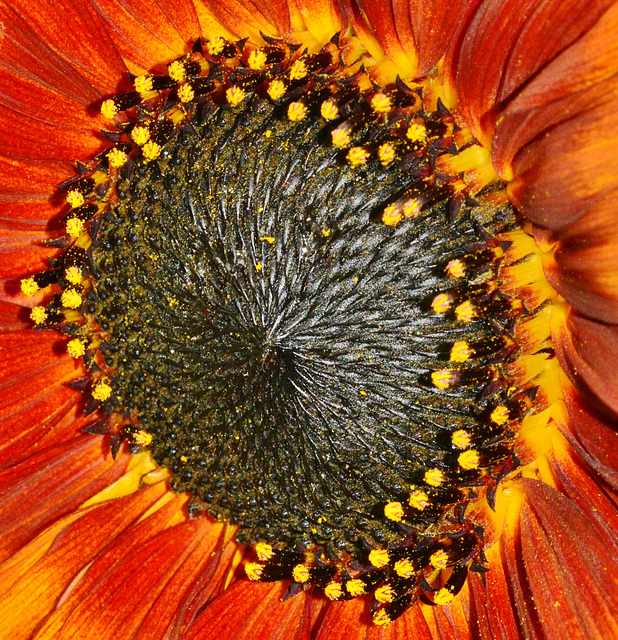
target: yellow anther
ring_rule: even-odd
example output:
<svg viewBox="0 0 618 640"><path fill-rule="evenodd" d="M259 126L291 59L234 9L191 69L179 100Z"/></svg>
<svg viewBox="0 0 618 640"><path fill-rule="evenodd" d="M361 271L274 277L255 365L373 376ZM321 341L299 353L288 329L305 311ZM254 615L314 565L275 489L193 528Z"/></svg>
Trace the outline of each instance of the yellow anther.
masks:
<svg viewBox="0 0 618 640"><path fill-rule="evenodd" d="M431 374L431 379L434 386L442 390L446 389L451 386L455 379L453 372L448 370L439 370Z"/></svg>
<svg viewBox="0 0 618 640"><path fill-rule="evenodd" d="M445 270L448 275L453 278L460 278L464 276L466 271L466 267L464 262L459 259L452 259L446 266Z"/></svg>
<svg viewBox="0 0 618 640"><path fill-rule="evenodd" d="M153 80L152 76L142 75L138 76L134 79L134 86L136 91L141 94L151 92L153 89Z"/></svg>
<svg viewBox="0 0 618 640"><path fill-rule="evenodd" d="M404 512L403 505L399 502L391 502L386 504L384 508L384 514L388 519L393 521L398 522L402 520L404 516Z"/></svg>
<svg viewBox="0 0 618 640"><path fill-rule="evenodd" d="M425 126L421 124L417 123L412 123L408 128L406 132L406 136L411 142L418 143L425 143L427 139L427 131Z"/></svg>
<svg viewBox="0 0 618 640"><path fill-rule="evenodd" d="M247 577L251 580L256 581L260 580L263 570L263 566L257 563L250 562L245 565L245 570Z"/></svg>
<svg viewBox="0 0 618 640"><path fill-rule="evenodd" d="M171 79L177 82L180 82L184 80L186 76L186 70L183 62L179 60L176 60L168 65L168 74Z"/></svg>
<svg viewBox="0 0 618 640"><path fill-rule="evenodd" d="M255 546L255 551L258 557L261 561L265 561L269 560L273 557L274 553L273 547L269 543L259 542Z"/></svg>
<svg viewBox="0 0 618 640"><path fill-rule="evenodd" d="M454 599L454 595L446 588L441 588L434 596L434 603L439 606L449 605Z"/></svg>
<svg viewBox="0 0 618 640"><path fill-rule="evenodd" d="M153 436L145 431L141 430L132 434L132 438L135 444L146 447L150 445L153 440Z"/></svg>
<svg viewBox="0 0 618 640"><path fill-rule="evenodd" d="M441 549L433 553L430 557L430 564L436 569L444 569L448 566L449 558L448 554L445 550Z"/></svg>
<svg viewBox="0 0 618 640"><path fill-rule="evenodd" d="M408 500L408 504L412 507L416 509L421 511L425 509L429 504L429 499L428 494L420 490L416 490L411 492Z"/></svg>
<svg viewBox="0 0 618 640"><path fill-rule="evenodd" d="M401 577L408 578L412 576L416 573L416 569L410 560L406 558L403 558L395 563L394 568L395 572Z"/></svg>
<svg viewBox="0 0 618 640"><path fill-rule="evenodd" d="M113 119L118 112L118 108L113 99L108 99L103 102L101 108L101 112L103 116L109 119Z"/></svg>
<svg viewBox="0 0 618 640"><path fill-rule="evenodd" d="M190 84L183 84L178 90L177 94L180 101L182 103L190 102L195 98L195 94L193 89Z"/></svg>
<svg viewBox="0 0 618 640"><path fill-rule="evenodd" d="M331 131L332 141L335 146L339 148L343 148L349 145L350 141L350 136L349 132L345 126L340 126Z"/></svg>
<svg viewBox="0 0 618 640"><path fill-rule="evenodd" d="M142 146L146 144L150 138L150 129L146 126L137 126L131 131L131 136L137 145Z"/></svg>
<svg viewBox="0 0 618 640"><path fill-rule="evenodd" d="M461 429L452 433L451 437L451 441L454 446L459 449L467 449L471 445L472 439L471 434L465 430Z"/></svg>
<svg viewBox="0 0 618 640"><path fill-rule="evenodd" d="M347 159L352 166L358 166L364 164L368 159L370 155L368 151L362 147L357 146L350 149L347 155Z"/></svg>
<svg viewBox="0 0 618 640"><path fill-rule="evenodd" d="M293 569L292 576L295 581L299 583L306 583L309 579L310 576L308 567L302 564L298 564Z"/></svg>
<svg viewBox="0 0 618 640"><path fill-rule="evenodd" d="M71 266L65 270L65 274L64 275L66 280L75 285L81 284L82 280L82 273L81 269L75 266Z"/></svg>
<svg viewBox="0 0 618 640"><path fill-rule="evenodd" d="M366 593L366 587L362 580L358 579L353 579L346 582L345 587L349 594L354 597L358 597Z"/></svg>
<svg viewBox="0 0 618 640"><path fill-rule="evenodd" d="M67 352L69 356L73 358L77 358L82 357L85 353L85 345L80 339L76 338L67 343Z"/></svg>
<svg viewBox="0 0 618 640"><path fill-rule="evenodd" d="M146 161L151 161L159 157L163 148L157 143L150 139L142 148L143 156Z"/></svg>
<svg viewBox="0 0 618 640"><path fill-rule="evenodd" d="M73 189L68 192L66 196L66 200L69 205L73 208L77 208L84 204L85 200L84 195L80 191Z"/></svg>
<svg viewBox="0 0 618 640"><path fill-rule="evenodd" d="M341 584L336 582L331 582L324 588L324 593L328 599L333 600L338 600L343 594L343 592Z"/></svg>
<svg viewBox="0 0 618 640"><path fill-rule="evenodd" d="M297 59L292 65L290 69L290 80L298 80L303 78L307 76L308 72L306 65L303 59Z"/></svg>
<svg viewBox="0 0 618 640"><path fill-rule="evenodd" d="M467 342L463 341L459 341L454 343L451 349L450 356L450 360L454 362L464 362L474 355L474 350Z"/></svg>
<svg viewBox="0 0 618 640"><path fill-rule="evenodd" d="M475 318L477 314L476 310L470 301L465 301L456 307L455 311L456 317L459 321L466 322L471 322Z"/></svg>
<svg viewBox="0 0 618 640"><path fill-rule="evenodd" d="M465 451L458 456L458 463L463 469L470 470L478 468L480 462L480 458L479 454L476 450L470 449Z"/></svg>
<svg viewBox="0 0 618 640"><path fill-rule="evenodd" d="M69 218L66 222L66 232L69 236L74 238L78 237L81 233L84 227L84 223L81 219L73 217L74 218Z"/></svg>
<svg viewBox="0 0 618 640"><path fill-rule="evenodd" d="M92 396L95 400L103 402L107 400L111 396L112 390L111 386L105 382L101 381L96 383L92 390Z"/></svg>
<svg viewBox="0 0 618 640"><path fill-rule="evenodd" d="M21 289L22 293L28 297L33 296L38 290L39 292L39 287L35 280L33 276L21 280Z"/></svg>
<svg viewBox="0 0 618 640"><path fill-rule="evenodd" d="M373 619L372 617L373 623L377 626L384 626L388 624L392 621L388 614L385 610L381 609L373 613Z"/></svg>
<svg viewBox="0 0 618 640"><path fill-rule="evenodd" d="M299 121L305 118L307 114L307 109L306 105L301 102L296 101L291 103L288 108L288 119L293 122Z"/></svg>
<svg viewBox="0 0 618 640"><path fill-rule="evenodd" d="M431 486L436 487L440 486L444 483L446 478L444 474L441 470L437 468L433 468L426 471L424 475L424 482Z"/></svg>
<svg viewBox="0 0 618 640"><path fill-rule="evenodd" d="M260 49L256 49L250 53L248 60L248 65L250 69L256 70L260 70L266 65L267 61L267 57L264 51Z"/></svg>
<svg viewBox="0 0 618 640"><path fill-rule="evenodd" d="M444 293L440 293L434 298L431 305L435 313L440 314L444 313L451 307L451 302L448 294Z"/></svg>
<svg viewBox="0 0 618 640"><path fill-rule="evenodd" d="M275 101L279 99L284 95L286 91L286 85L282 80L276 79L269 83L268 87L267 92L270 98Z"/></svg>
<svg viewBox="0 0 618 640"><path fill-rule="evenodd" d="M377 568L380 568L387 565L389 562L389 555L388 550L384 549L378 549L370 551L368 559L371 565Z"/></svg>
<svg viewBox="0 0 618 640"><path fill-rule="evenodd" d="M226 98L229 104L233 107L238 106L244 99L246 94L245 90L240 87L236 86L231 86L226 91Z"/></svg>
<svg viewBox="0 0 618 640"><path fill-rule="evenodd" d="M390 111L392 107L392 102L391 98L387 95L383 93L378 93L373 95L371 99L371 106L372 110L376 113L386 113Z"/></svg>
<svg viewBox="0 0 618 640"><path fill-rule="evenodd" d="M269 244L273 244L276 240L274 237L270 236L263 236L259 238L261 241L265 241L269 243Z"/></svg>
<svg viewBox="0 0 618 640"><path fill-rule="evenodd" d="M108 154L108 159L111 166L117 168L124 166L128 160L128 156L126 152L122 150L117 148L112 148Z"/></svg>
<svg viewBox="0 0 618 640"><path fill-rule="evenodd" d="M73 288L69 288L64 290L61 296L61 302L62 306L72 309L77 309L82 303L82 298L79 292Z"/></svg>
<svg viewBox="0 0 618 640"><path fill-rule="evenodd" d="M421 209L421 204L418 200L414 199L408 199L404 204L402 210L404 218L412 217L416 217L420 213Z"/></svg>
<svg viewBox="0 0 618 640"><path fill-rule="evenodd" d="M378 152L378 157L382 165L386 166L395 160L396 156L396 152L395 148L392 144L387 142L380 145Z"/></svg>
<svg viewBox="0 0 618 640"><path fill-rule="evenodd" d="M400 209L396 205L392 204L386 207L383 212L382 217L382 221L385 225L390 226L395 226L403 219L403 215Z"/></svg>
<svg viewBox="0 0 618 640"><path fill-rule="evenodd" d="M320 111L322 117L327 120L332 120L337 118L339 114L339 110L337 105L332 99L327 99L322 103Z"/></svg>
<svg viewBox="0 0 618 640"><path fill-rule="evenodd" d="M36 306L31 309L30 318L36 326L45 322L48 316L47 312L45 308L41 306Z"/></svg>
<svg viewBox="0 0 618 640"><path fill-rule="evenodd" d="M377 601L381 603L388 603L393 601L395 597L395 593L390 585L382 585L374 592L374 596Z"/></svg>
<svg viewBox="0 0 618 640"><path fill-rule="evenodd" d="M497 405L494 409L490 415L490 418L493 423L500 426L508 422L509 418L509 410L506 406L502 405Z"/></svg>
<svg viewBox="0 0 618 640"><path fill-rule="evenodd" d="M227 43L225 39L221 37L217 37L210 41L206 44L208 52L212 55L219 55L224 49Z"/></svg>

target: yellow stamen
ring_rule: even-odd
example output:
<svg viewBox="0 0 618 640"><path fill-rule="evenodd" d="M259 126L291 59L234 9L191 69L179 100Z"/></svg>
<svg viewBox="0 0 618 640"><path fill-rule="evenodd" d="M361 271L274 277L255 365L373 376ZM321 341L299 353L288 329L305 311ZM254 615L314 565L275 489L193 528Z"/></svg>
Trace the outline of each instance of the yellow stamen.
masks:
<svg viewBox="0 0 618 640"><path fill-rule="evenodd" d="M77 309L82 303L82 298L80 294L76 289L68 288L62 293L61 298L61 304L65 307L71 309Z"/></svg>
<svg viewBox="0 0 618 640"><path fill-rule="evenodd" d="M137 145L142 146L146 144L150 138L150 130L145 126L137 126L131 131L131 136Z"/></svg>
<svg viewBox="0 0 618 640"><path fill-rule="evenodd" d="M406 132L406 136L411 142L416 143L425 143L427 139L427 131L425 126L421 124L417 123L412 123L408 128Z"/></svg>
<svg viewBox="0 0 618 640"><path fill-rule="evenodd" d="M395 563L394 568L395 571L400 577L407 578L411 577L416 571L414 566L408 558L403 558Z"/></svg>
<svg viewBox="0 0 618 640"><path fill-rule="evenodd" d="M389 112L392 106L392 102L390 97L383 93L376 93L371 99L371 106L372 110L376 113L385 113Z"/></svg>
<svg viewBox="0 0 618 640"><path fill-rule="evenodd" d="M384 508L384 513L386 517L390 520L397 522L402 521L404 514L404 510L402 504L399 502L391 502L386 504Z"/></svg>
<svg viewBox="0 0 618 640"><path fill-rule="evenodd" d="M390 585L383 585L375 590L374 596L377 601L381 603L388 603L393 601L395 597L395 593Z"/></svg>
<svg viewBox="0 0 618 640"><path fill-rule="evenodd" d="M433 300L431 305L435 313L439 314L444 313L450 308L451 302L448 294L444 293L439 293Z"/></svg>
<svg viewBox="0 0 618 640"><path fill-rule="evenodd" d="M162 148L159 144L151 140L143 146L142 150L144 157L146 161L151 161L159 157L160 153L161 155Z"/></svg>
<svg viewBox="0 0 618 640"><path fill-rule="evenodd" d="M385 225L390 226L395 226L403 219L403 215L399 208L396 205L392 204L386 207L383 212L382 217L382 221Z"/></svg>
<svg viewBox="0 0 618 640"><path fill-rule="evenodd" d="M262 542L258 542L255 546L255 551L258 557L262 561L266 561L271 559L274 555L274 551L271 545L267 543Z"/></svg>
<svg viewBox="0 0 618 640"><path fill-rule="evenodd" d="M472 449L465 451L458 456L458 463L463 469L470 470L478 468L480 460L479 453L475 450Z"/></svg>
<svg viewBox="0 0 618 640"><path fill-rule="evenodd" d="M148 93L153 90L153 80L152 76L142 75L138 76L134 79L134 86L136 91L141 94Z"/></svg>
<svg viewBox="0 0 618 640"><path fill-rule="evenodd" d="M405 218L412 217L416 217L420 213L421 209L421 204L418 200L414 199L410 199L404 203L402 211Z"/></svg>
<svg viewBox="0 0 618 640"><path fill-rule="evenodd" d="M421 511L425 509L429 504L429 499L428 495L424 492L420 490L414 490L410 495L408 501L409 505L414 508Z"/></svg>
<svg viewBox="0 0 618 640"><path fill-rule="evenodd" d="M433 469L427 470L424 475L424 481L431 486L437 487L443 485L445 478L444 473L440 469L434 468Z"/></svg>
<svg viewBox="0 0 618 640"><path fill-rule="evenodd" d="M320 112L322 117L327 120L332 120L337 118L339 113L339 109L334 101L329 98L322 103Z"/></svg>
<svg viewBox="0 0 618 640"><path fill-rule="evenodd" d="M267 61L267 57L264 51L260 49L256 49L250 53L248 60L248 65L250 69L256 70L260 70L266 65Z"/></svg>
<svg viewBox="0 0 618 640"><path fill-rule="evenodd" d="M108 154L108 158L109 162L112 167L119 168L126 164L128 157L127 153L122 150L117 148L112 148Z"/></svg>
<svg viewBox="0 0 618 640"><path fill-rule="evenodd" d="M380 568L387 565L389 561L389 552L385 549L377 549L371 551L368 557L370 564L377 568Z"/></svg>
<svg viewBox="0 0 618 640"><path fill-rule="evenodd" d="M41 306L36 306L31 309L30 318L36 326L45 322L48 316L47 312L45 308Z"/></svg>
<svg viewBox="0 0 618 640"><path fill-rule="evenodd" d="M194 91L190 84L183 84L178 90L178 97L181 103L191 102L195 97Z"/></svg>
<svg viewBox="0 0 618 640"><path fill-rule="evenodd" d="M176 60L169 64L168 69L168 73L169 77L177 82L181 82L185 79L186 75L185 67L183 62L179 60Z"/></svg>
<svg viewBox="0 0 618 640"><path fill-rule="evenodd" d="M227 43L225 39L221 37L216 37L211 41L207 42L207 48L208 52L212 55L219 55L224 49Z"/></svg>
<svg viewBox="0 0 618 640"><path fill-rule="evenodd" d="M39 292L39 287L35 280L33 276L21 280L21 289L22 293L28 297L33 296L38 290Z"/></svg>
<svg viewBox="0 0 618 640"><path fill-rule="evenodd" d="M66 233L70 236L75 238L80 235L84 227L84 223L81 219L73 217L74 218L69 218L66 222Z"/></svg>
<svg viewBox="0 0 618 640"><path fill-rule="evenodd" d="M453 278L459 278L464 276L466 271L466 267L464 262L459 259L452 259L447 265L445 270L448 275Z"/></svg>
<svg viewBox="0 0 618 640"><path fill-rule="evenodd" d="M73 358L77 358L82 357L85 353L85 345L80 339L76 338L67 343L67 352L69 356Z"/></svg>
<svg viewBox="0 0 618 640"><path fill-rule="evenodd" d="M341 584L336 582L331 582L324 588L324 593L328 599L332 600L336 600L340 598L343 594L343 592Z"/></svg>
<svg viewBox="0 0 618 640"><path fill-rule="evenodd" d="M343 148L347 146L350 142L350 135L346 127L340 125L331 132L332 141L335 146L339 148Z"/></svg>
<svg viewBox="0 0 618 640"><path fill-rule="evenodd" d="M307 76L308 72L305 62L301 59L297 59L292 65L290 69L290 80L298 80L303 78Z"/></svg>
<svg viewBox="0 0 618 640"><path fill-rule="evenodd" d="M81 284L82 280L82 273L81 269L75 266L72 266L65 270L65 276L66 280L75 285Z"/></svg>
<svg viewBox="0 0 618 640"><path fill-rule="evenodd" d="M465 301L456 307L455 312L456 316L459 321L466 322L471 322L475 318L477 314L476 310L470 301Z"/></svg>
<svg viewBox="0 0 618 640"><path fill-rule="evenodd" d="M373 623L378 626L384 626L390 623L391 619L385 610L381 609L373 613Z"/></svg>
<svg viewBox="0 0 618 640"><path fill-rule="evenodd" d="M310 575L309 570L305 565L299 564L294 567L292 575L295 581L301 583L306 583L309 579Z"/></svg>
<svg viewBox="0 0 618 640"><path fill-rule="evenodd" d="M378 152L378 157L382 165L386 166L395 160L396 154L395 148L392 144L387 142L380 145Z"/></svg>
<svg viewBox="0 0 618 640"><path fill-rule="evenodd" d="M137 445L147 447L152 443L153 439L152 435L142 430L132 434L133 440Z"/></svg>
<svg viewBox="0 0 618 640"><path fill-rule="evenodd" d="M508 422L509 418L509 410L506 406L502 405L497 405L494 409L490 415L491 421L500 426Z"/></svg>
<svg viewBox="0 0 618 640"><path fill-rule="evenodd" d="M233 107L237 106L244 100L246 93L241 87L235 86L231 86L226 91L226 98L229 104Z"/></svg>
<svg viewBox="0 0 618 640"><path fill-rule="evenodd" d="M446 370L439 370L431 374L431 379L433 384L439 389L443 390L448 388L452 384L454 380L454 376L452 371Z"/></svg>
<svg viewBox="0 0 618 640"><path fill-rule="evenodd" d="M72 208L76 208L84 204L85 200L84 195L79 191L73 189L68 192L66 196L66 201Z"/></svg>
<svg viewBox="0 0 618 640"><path fill-rule="evenodd" d="M247 577L251 580L256 581L260 580L263 570L263 566L257 563L250 562L245 565L245 570Z"/></svg>
<svg viewBox="0 0 618 640"><path fill-rule="evenodd" d="M430 557L430 564L436 569L445 569L448 565L449 558L448 554L445 550L441 549L433 553Z"/></svg>
<svg viewBox="0 0 618 640"><path fill-rule="evenodd" d="M451 437L451 441L453 445L457 448L462 449L466 449L471 445L472 438L469 432L465 430L461 429L456 431L452 433Z"/></svg>
<svg viewBox="0 0 618 640"><path fill-rule="evenodd" d="M439 606L449 605L454 599L454 595L446 588L441 588L434 596L434 603Z"/></svg>
<svg viewBox="0 0 618 640"><path fill-rule="evenodd" d="M290 103L288 110L288 119L293 122L299 121L305 118L307 113L307 109L306 105L299 101Z"/></svg>
<svg viewBox="0 0 618 640"><path fill-rule="evenodd" d="M454 362L464 362L470 358L474 354L474 350L467 342L463 341L459 341L454 343L451 349L450 356L450 360Z"/></svg>
<svg viewBox="0 0 618 640"><path fill-rule="evenodd" d="M348 581L345 585L346 589L350 595L354 597L358 597L366 593L366 588L364 583L359 579L354 579Z"/></svg>
<svg viewBox="0 0 618 640"><path fill-rule="evenodd" d="M278 79L277 79L270 82L268 87L267 92L270 98L275 101L281 98L285 94L286 90L286 86L284 82Z"/></svg>
<svg viewBox="0 0 618 640"><path fill-rule="evenodd" d="M362 164L366 163L369 157L369 152L362 147L352 147L349 151L347 155L348 160L352 166L358 166Z"/></svg>
<svg viewBox="0 0 618 640"><path fill-rule="evenodd" d="M111 396L112 390L111 386L105 382L101 381L96 383L92 390L92 396L95 400L102 401L102 402L106 400Z"/></svg>
<svg viewBox="0 0 618 640"><path fill-rule="evenodd" d="M109 119L113 119L116 114L118 113L118 109L115 103L112 99L108 99L103 102L101 108L101 112L103 116Z"/></svg>

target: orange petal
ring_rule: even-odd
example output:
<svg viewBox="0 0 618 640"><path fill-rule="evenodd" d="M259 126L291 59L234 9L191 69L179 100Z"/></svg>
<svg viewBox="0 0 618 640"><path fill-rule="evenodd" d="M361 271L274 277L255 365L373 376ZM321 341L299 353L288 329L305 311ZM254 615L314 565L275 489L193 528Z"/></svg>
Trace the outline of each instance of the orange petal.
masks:
<svg viewBox="0 0 618 640"><path fill-rule="evenodd" d="M75 175L71 163L68 159L61 161L35 161L16 158L0 154L0 173L3 179L0 185L0 199L3 209L3 217L10 217L15 214L23 218L31 216L40 219L49 211L44 209L42 213L38 213L34 208L36 201L46 201L55 190L60 183ZM33 200L33 210L28 213L29 203ZM8 202L17 204L4 204Z"/></svg>
<svg viewBox="0 0 618 640"><path fill-rule="evenodd" d="M323 43L329 40L332 36L341 31L342 27L342 19L339 4L330 0L294 0L294 4L297 6L304 23L311 34L315 37L318 42Z"/></svg>
<svg viewBox="0 0 618 640"><path fill-rule="evenodd" d="M0 220L0 232L2 236L2 242L0 246L0 277L9 278L18 276L23 277L49 268L49 264L46 259L57 254L57 250L41 246L44 241L50 238L50 234L43 230L31 231L6 229Z"/></svg>
<svg viewBox="0 0 618 640"><path fill-rule="evenodd" d="M552 331L552 339L560 364L575 386L594 402L600 402L618 414L618 366L618 327L605 325L583 317L576 313L571 313L567 319L566 325L562 324Z"/></svg>

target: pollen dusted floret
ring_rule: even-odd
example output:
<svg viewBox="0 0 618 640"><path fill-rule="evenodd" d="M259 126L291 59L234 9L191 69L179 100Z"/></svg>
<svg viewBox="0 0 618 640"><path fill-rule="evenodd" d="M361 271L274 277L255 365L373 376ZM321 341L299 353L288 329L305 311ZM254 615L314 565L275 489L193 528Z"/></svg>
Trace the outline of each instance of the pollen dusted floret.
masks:
<svg viewBox="0 0 618 640"><path fill-rule="evenodd" d="M39 287L35 280L36 279L32 276L21 280L21 289L22 293L28 297L32 297L38 290L39 292Z"/></svg>
<svg viewBox="0 0 618 640"><path fill-rule="evenodd" d="M31 309L30 318L34 323L35 325L39 325L44 323L48 319L48 314L45 308L41 306L36 306Z"/></svg>
<svg viewBox="0 0 618 640"><path fill-rule="evenodd" d="M79 358L84 355L86 350L83 341L78 338L75 338L67 343L67 353L73 358Z"/></svg>
<svg viewBox="0 0 618 640"><path fill-rule="evenodd" d="M103 402L107 400L111 396L112 390L111 386L105 381L98 381L94 386L92 390L92 397L96 400Z"/></svg>

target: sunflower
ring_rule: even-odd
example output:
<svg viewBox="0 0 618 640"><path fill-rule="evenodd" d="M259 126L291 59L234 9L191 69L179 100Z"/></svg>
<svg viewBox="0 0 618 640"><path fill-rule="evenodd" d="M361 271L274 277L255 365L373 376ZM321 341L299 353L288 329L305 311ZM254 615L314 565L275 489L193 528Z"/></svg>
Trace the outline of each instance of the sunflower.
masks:
<svg viewBox="0 0 618 640"><path fill-rule="evenodd" d="M21 1L1 6L2 226L0 517L0 638L119 638L143 639L404 637L425 638L618 638L617 387L618 371L616 217L618 6L615 2L411 2L208 0L43 3ZM342 454L345 476L295 450L303 429L285 441L291 393L310 395L310 407L340 408L329 416L328 437L353 425L380 440L354 457ZM342 352L323 369L295 361L297 350L272 343L255 357L255 340L236 320L261 312L258 290L281 296L291 326L305 326L305 354L325 336ZM238 305L229 345L218 331L226 298ZM233 442L203 425L204 406L215 407ZM257 416L267 437L248 446L246 421ZM173 358L179 331L201 346ZM294 416L307 432L322 420L318 410ZM257 207L266 203L299 211L282 220ZM300 271L307 248L321 257L320 270ZM396 385L382 371L383 353L399 367ZM196 252L193 233L214 223L221 239L205 233ZM424 342L412 349L407 324L412 317ZM354 506L356 518L340 524L340 500ZM143 353L168 354L163 373ZM211 185L200 211L195 183ZM150 330L152 317L168 319L164 333ZM241 286L222 288L231 270ZM411 396L422 404L414 420ZM330 454L348 445L343 437Z"/></svg>

